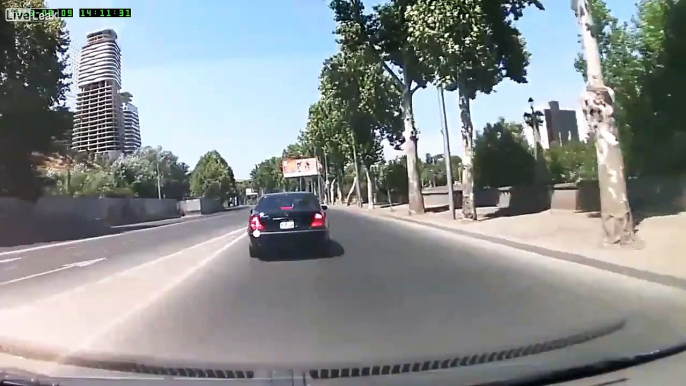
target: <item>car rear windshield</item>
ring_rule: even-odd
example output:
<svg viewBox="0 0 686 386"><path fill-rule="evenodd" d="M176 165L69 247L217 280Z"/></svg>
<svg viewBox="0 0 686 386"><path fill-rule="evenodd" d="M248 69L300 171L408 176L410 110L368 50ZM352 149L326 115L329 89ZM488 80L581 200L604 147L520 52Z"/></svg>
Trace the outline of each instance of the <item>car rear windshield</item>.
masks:
<svg viewBox="0 0 686 386"><path fill-rule="evenodd" d="M293 193L295 194L282 194L271 196L265 196L259 201L255 209L260 212L268 212L288 210L293 211L320 211L321 209L317 197L311 194Z"/></svg>

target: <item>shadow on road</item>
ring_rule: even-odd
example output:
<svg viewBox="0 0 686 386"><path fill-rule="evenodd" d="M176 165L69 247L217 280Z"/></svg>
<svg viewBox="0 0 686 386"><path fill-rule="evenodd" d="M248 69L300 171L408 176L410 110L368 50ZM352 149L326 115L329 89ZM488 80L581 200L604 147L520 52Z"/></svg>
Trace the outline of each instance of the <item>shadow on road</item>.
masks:
<svg viewBox="0 0 686 386"><path fill-rule="evenodd" d="M270 262L285 261L303 261L310 260L325 259L343 256L345 251L342 245L335 240L331 240L328 253L326 254L317 253L312 251L303 251L296 248L283 250L275 253L270 253L259 257L260 261Z"/></svg>

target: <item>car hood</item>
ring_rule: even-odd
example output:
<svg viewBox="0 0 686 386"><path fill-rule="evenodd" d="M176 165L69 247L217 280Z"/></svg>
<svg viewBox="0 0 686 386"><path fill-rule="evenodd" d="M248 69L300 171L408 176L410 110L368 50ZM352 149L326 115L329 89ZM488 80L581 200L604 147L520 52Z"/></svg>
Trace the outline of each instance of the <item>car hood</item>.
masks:
<svg viewBox="0 0 686 386"><path fill-rule="evenodd" d="M417 358L402 355L391 360L372 363L294 363L276 368L267 363L198 363L191 361L161 361L154 358L116 356L92 352L66 356L49 349L26 345L21 342L0 342L0 364L8 363L7 358L21 356L32 360L21 360L21 370L10 371L11 376L37 378L45 383L78 384L84 381L93 382L94 378L106 383L110 380L146 383L163 379L178 379L216 378L232 383L255 384L342 385L363 384L370 385L414 385L437 384L466 385L524 385L568 381L582 376L586 377L638 365L686 351L686 336L666 324L644 317L632 317L625 320L619 320L570 335L532 343L522 347L503 347L500 351L457 353L453 357L431 358Z"/></svg>

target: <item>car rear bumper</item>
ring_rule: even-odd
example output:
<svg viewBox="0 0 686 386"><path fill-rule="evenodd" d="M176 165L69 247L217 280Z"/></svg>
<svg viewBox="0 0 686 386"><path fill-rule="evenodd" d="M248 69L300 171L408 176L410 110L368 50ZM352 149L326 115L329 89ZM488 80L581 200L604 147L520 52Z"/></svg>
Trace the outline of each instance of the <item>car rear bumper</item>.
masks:
<svg viewBox="0 0 686 386"><path fill-rule="evenodd" d="M253 233L249 233L250 243L253 248L267 249L276 248L315 248L329 241L329 234L328 229L315 229L313 230L281 231L275 232L261 232L257 238Z"/></svg>

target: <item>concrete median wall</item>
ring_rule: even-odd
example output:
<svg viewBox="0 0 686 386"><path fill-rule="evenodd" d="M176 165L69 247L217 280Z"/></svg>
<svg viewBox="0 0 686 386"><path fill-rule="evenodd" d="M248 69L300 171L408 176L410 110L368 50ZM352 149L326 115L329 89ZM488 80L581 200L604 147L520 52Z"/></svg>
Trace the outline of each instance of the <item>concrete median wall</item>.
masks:
<svg viewBox="0 0 686 386"><path fill-rule="evenodd" d="M74 220L97 221L107 225L120 225L182 217L176 200L132 198L105 198L85 197L79 198L51 196L40 198L37 202L32 203L13 198L0 198L0 215L6 220L13 218L29 217L37 220L43 218L69 218Z"/></svg>
<svg viewBox="0 0 686 386"><path fill-rule="evenodd" d="M182 217L175 200L142 199L134 198L82 198L60 197L44 197L33 203L14 198L0 197L0 248L48 242L80 239L116 233L120 231L115 226Z"/></svg>
<svg viewBox="0 0 686 386"><path fill-rule="evenodd" d="M222 211L224 208L220 200L205 198L187 200L179 202L179 206L180 210L184 215L193 214L207 214L216 213Z"/></svg>

